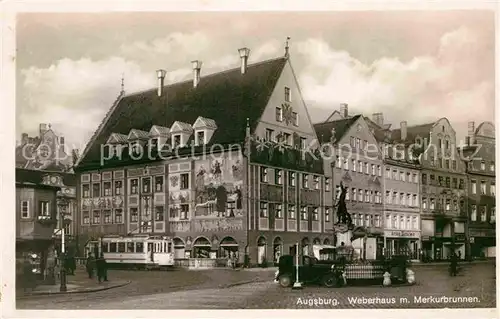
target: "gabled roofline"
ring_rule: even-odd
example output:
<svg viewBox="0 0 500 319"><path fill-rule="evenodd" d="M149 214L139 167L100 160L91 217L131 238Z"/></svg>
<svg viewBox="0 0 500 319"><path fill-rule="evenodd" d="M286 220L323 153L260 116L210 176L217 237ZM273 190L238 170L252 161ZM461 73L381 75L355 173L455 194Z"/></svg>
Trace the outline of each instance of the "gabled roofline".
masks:
<svg viewBox="0 0 500 319"><path fill-rule="evenodd" d="M434 122L432 127L434 128L435 127L439 124L437 123L444 119L449 125L453 132L456 133L455 129L453 127L450 122L446 117L443 117Z"/></svg>
<svg viewBox="0 0 500 319"><path fill-rule="evenodd" d="M276 88L276 84L283 73L284 67L281 69L280 74L277 79L273 89L270 93L268 97L266 98L265 103L266 107L269 103L269 99L270 100L273 93ZM285 58L286 57L278 57L280 58L269 59L265 61L261 62L262 63L263 63L271 61L284 59L286 60L285 64L286 66L286 63L289 63L289 57ZM256 126L261 120L264 112L261 112L261 113L257 119L257 120L255 124ZM250 134L252 135L254 132L251 132L251 128L252 129L250 126ZM302 94L300 92L300 87L299 89L299 93L302 98ZM293 68L292 70L292 75L293 73ZM255 127L256 128L255 126L254 130L255 132ZM235 70L233 69L232 69L233 71ZM306 109L307 111L307 106Z"/></svg>
<svg viewBox="0 0 500 319"><path fill-rule="evenodd" d="M202 79L204 79L219 75L226 73L234 72L236 70L240 70L240 66L236 67L219 71L204 75L203 75ZM151 88L129 93L124 93L122 98L130 97L138 95L145 93L156 92L158 88ZM284 57L279 57L275 58L271 58L266 60L260 61L247 65L247 68L255 66L277 60L284 59ZM176 85L180 85L186 83L192 83L193 79L188 79L184 80L170 83L163 86L164 89L167 89L172 86Z"/></svg>
<svg viewBox="0 0 500 319"><path fill-rule="evenodd" d="M104 118L101 122L89 141L86 145L85 148L74 167L77 168L86 157L98 137L102 132L104 128L120 103L122 99L139 95L145 93L149 93L153 92L157 90L157 88L153 88L126 94L123 90L120 94L106 114ZM202 78L206 79L214 76L232 72L239 70L240 67L236 67L229 69L225 70L206 75ZM248 65L249 68L274 61L281 60L285 57L279 57L253 63ZM180 85L191 82L193 80L189 79L188 80L180 81L168 84L163 86L168 94L168 88L174 86ZM270 96L266 102L268 103Z"/></svg>
<svg viewBox="0 0 500 319"><path fill-rule="evenodd" d="M292 75L296 84L297 84L297 88L299 92L300 98L305 108L307 118L313 130L313 134L315 135L316 140L318 140L318 137L314 128L314 124L313 123L310 116L307 104L306 104L300 87L300 83L298 81L296 74L292 65L290 56L289 55L285 57L286 61L285 65L288 63L292 72ZM284 69L284 67L281 72L282 74Z"/></svg>

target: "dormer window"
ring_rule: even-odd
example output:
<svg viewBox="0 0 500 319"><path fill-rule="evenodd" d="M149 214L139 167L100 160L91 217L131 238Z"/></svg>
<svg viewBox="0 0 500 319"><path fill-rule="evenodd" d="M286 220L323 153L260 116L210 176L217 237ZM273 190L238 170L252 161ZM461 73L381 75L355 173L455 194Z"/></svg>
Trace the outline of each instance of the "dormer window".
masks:
<svg viewBox="0 0 500 319"><path fill-rule="evenodd" d="M141 151L141 147L139 143L135 142L129 144L130 150L132 154L139 154Z"/></svg>
<svg viewBox="0 0 500 319"><path fill-rule="evenodd" d="M177 148L177 147L181 146L181 134L176 134L172 136L172 146L173 148Z"/></svg>
<svg viewBox="0 0 500 319"><path fill-rule="evenodd" d="M107 148L107 154L109 158L110 158L114 157L115 153L115 147L114 145L110 145L108 144L106 148Z"/></svg>
<svg viewBox="0 0 500 319"><path fill-rule="evenodd" d="M276 121L278 122L282 122L283 120L283 111L282 107L278 106L277 108L276 106Z"/></svg>
<svg viewBox="0 0 500 319"><path fill-rule="evenodd" d="M206 144L205 137L205 131L201 130L196 132L195 140L195 144L198 145L202 145Z"/></svg>
<svg viewBox="0 0 500 319"><path fill-rule="evenodd" d="M285 96L285 101L287 102L291 102L291 91L289 87L285 87L285 92L284 90Z"/></svg>

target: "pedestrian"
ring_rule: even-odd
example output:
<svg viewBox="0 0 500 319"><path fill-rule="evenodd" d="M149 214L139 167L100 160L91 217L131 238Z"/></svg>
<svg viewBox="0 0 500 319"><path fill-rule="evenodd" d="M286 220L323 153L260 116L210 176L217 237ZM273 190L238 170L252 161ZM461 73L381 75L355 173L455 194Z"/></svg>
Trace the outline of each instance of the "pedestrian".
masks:
<svg viewBox="0 0 500 319"><path fill-rule="evenodd" d="M71 274L74 275L76 270L76 259L74 254L72 254L70 258L70 266Z"/></svg>
<svg viewBox="0 0 500 319"><path fill-rule="evenodd" d="M236 251L233 255L232 268L235 269L236 269L237 263L238 257L237 259L236 253Z"/></svg>
<svg viewBox="0 0 500 319"><path fill-rule="evenodd" d="M457 255L453 252L450 257L450 275L452 276L456 276L457 274Z"/></svg>
<svg viewBox="0 0 500 319"><path fill-rule="evenodd" d="M89 254L86 261L86 270L88 274L90 280L91 279L93 278L94 267L95 265L95 260L92 255L92 253L89 253Z"/></svg>
<svg viewBox="0 0 500 319"><path fill-rule="evenodd" d="M107 276L107 264L104 258L104 256L102 252L101 254L97 260L96 261L97 272L98 282L100 283L103 281L108 281Z"/></svg>
<svg viewBox="0 0 500 319"><path fill-rule="evenodd" d="M461 252L459 249L458 254L458 259L461 260Z"/></svg>

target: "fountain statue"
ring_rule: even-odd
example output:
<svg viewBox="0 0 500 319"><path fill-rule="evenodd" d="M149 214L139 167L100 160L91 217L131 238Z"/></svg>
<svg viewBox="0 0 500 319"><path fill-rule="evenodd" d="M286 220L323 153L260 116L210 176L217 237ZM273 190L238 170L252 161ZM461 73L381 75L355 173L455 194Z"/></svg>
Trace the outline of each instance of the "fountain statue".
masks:
<svg viewBox="0 0 500 319"><path fill-rule="evenodd" d="M337 222L334 226L334 231L337 239L336 242L336 247L347 251L343 253L353 252L353 247L352 243L355 239L366 237L367 233L367 229L362 226L356 226L354 225L350 214L348 213L346 205L346 195L349 187L345 187L342 183L340 185L341 189L341 193L337 205Z"/></svg>

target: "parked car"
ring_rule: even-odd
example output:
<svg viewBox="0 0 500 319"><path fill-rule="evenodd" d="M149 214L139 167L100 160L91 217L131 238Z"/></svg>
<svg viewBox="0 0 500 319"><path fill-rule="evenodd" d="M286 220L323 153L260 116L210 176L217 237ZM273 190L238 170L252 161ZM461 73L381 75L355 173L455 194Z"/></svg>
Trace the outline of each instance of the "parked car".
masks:
<svg viewBox="0 0 500 319"><path fill-rule="evenodd" d="M341 282L341 274L336 267L336 265L329 263L319 263L315 257L306 256L302 256L302 262L299 266L299 282L306 284L320 284L327 287L333 287L338 286ZM296 279L296 271L295 256L289 255L284 255L280 257L278 265L278 270L275 274L275 282L279 283L282 287L288 287L292 286Z"/></svg>

